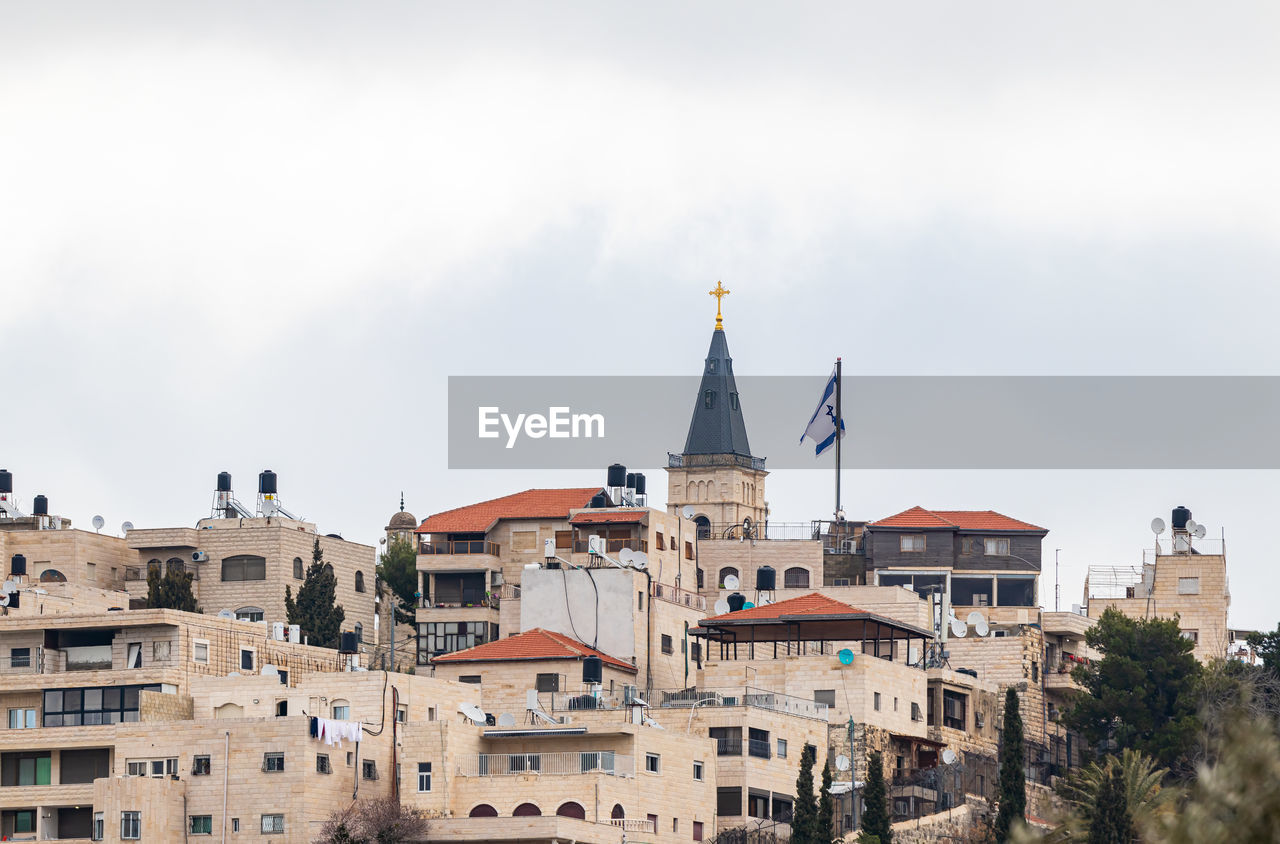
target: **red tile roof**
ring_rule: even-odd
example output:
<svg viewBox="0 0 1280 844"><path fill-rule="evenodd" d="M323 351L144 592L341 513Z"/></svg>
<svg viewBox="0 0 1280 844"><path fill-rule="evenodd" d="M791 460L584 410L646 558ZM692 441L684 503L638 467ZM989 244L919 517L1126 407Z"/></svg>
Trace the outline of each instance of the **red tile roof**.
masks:
<svg viewBox="0 0 1280 844"><path fill-rule="evenodd" d="M562 634L540 628L535 628L516 635L433 658L434 663L453 662L480 662L518 660L531 661L565 659L580 659L589 655L599 656L606 664L635 673L636 668L628 662L613 657Z"/></svg>
<svg viewBox="0 0 1280 844"><path fill-rule="evenodd" d="M929 510L916 506L895 515L870 523L869 527L912 528L956 528L964 530L1009 531L1048 531L1044 528L1009 517L993 511Z"/></svg>
<svg viewBox="0 0 1280 844"><path fill-rule="evenodd" d="M641 522L646 518L649 512L647 508L641 509L591 510L577 513L570 520L571 524L577 525L596 524L625 524Z"/></svg>
<svg viewBox="0 0 1280 844"><path fill-rule="evenodd" d="M699 624L722 620L772 620L785 616L816 615L839 615L865 613L865 611L817 593L802 596L721 615L713 616L703 619Z"/></svg>
<svg viewBox="0 0 1280 844"><path fill-rule="evenodd" d="M428 516L417 529L417 533L439 533L486 532L500 519L567 519L570 511L586 507L593 496L601 491L600 487L561 489L532 489Z"/></svg>

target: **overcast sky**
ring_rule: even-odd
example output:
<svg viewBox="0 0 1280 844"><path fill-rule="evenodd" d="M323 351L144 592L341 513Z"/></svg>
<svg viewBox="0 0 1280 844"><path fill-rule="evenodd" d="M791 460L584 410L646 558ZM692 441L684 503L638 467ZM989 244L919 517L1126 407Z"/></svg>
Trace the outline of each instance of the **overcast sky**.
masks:
<svg viewBox="0 0 1280 844"><path fill-rule="evenodd" d="M0 464L14 471L20 496L42 492L81 528L100 512L111 526L188 524L208 513L216 471L230 469L245 500L260 468L277 469L286 506L349 538L374 542L403 491L417 516L533 486L602 484L604 474L448 471L443 406L449 374L697 374L714 319L708 288L724 280L726 325L737 373L824 375L836 354L857 374L1277 374L1277 234L1280 229L1279 9L1271 3L555 4L311 3L5 3L0 6L0 406ZM1139 564L1151 517L1185 503L1214 535L1226 530L1234 626L1276 627L1277 472L1179 472L848 472L845 481L849 517L878 518L912 506L997 510L1050 528L1045 558L1061 547L1063 608L1077 602L1088 564ZM778 471L766 487L775 518L796 522L830 514L830 471ZM654 397L653 412L690 413L694 396ZM1196 396L1172 394L1150 424ZM1052 608L1052 564L1041 597Z"/></svg>

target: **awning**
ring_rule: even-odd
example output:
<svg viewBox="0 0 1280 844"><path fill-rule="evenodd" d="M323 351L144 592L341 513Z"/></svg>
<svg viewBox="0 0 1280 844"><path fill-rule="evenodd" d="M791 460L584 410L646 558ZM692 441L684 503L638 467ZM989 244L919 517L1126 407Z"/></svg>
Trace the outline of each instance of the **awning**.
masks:
<svg viewBox="0 0 1280 844"><path fill-rule="evenodd" d="M912 743L940 748L946 747L948 743L917 736L895 733L890 732L890 737L897 740Z"/></svg>
<svg viewBox="0 0 1280 844"><path fill-rule="evenodd" d="M484 738L532 738L548 736L562 736L583 735L587 732L585 727L563 727L560 728L497 729L485 730L483 734Z"/></svg>

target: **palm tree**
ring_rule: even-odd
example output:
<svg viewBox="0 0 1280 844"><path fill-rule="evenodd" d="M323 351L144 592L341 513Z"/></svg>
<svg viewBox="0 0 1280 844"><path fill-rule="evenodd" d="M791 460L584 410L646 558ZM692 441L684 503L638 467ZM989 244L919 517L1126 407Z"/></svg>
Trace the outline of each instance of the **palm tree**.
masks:
<svg viewBox="0 0 1280 844"><path fill-rule="evenodd" d="M1178 794L1178 789L1162 787L1162 783L1167 769L1157 769L1152 758L1138 751L1125 748L1120 757L1108 756L1100 763L1095 761L1071 776L1059 789L1059 794L1071 805L1073 812L1044 839L1057 844L1085 841L1100 796L1105 789L1114 769L1119 769L1126 809L1136 828L1148 828L1158 819L1171 811Z"/></svg>

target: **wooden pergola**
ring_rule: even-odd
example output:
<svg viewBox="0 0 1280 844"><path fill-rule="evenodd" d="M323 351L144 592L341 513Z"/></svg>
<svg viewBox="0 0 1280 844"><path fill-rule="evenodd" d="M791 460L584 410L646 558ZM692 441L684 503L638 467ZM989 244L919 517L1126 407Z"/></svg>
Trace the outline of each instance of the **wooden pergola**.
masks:
<svg viewBox="0 0 1280 844"><path fill-rule="evenodd" d="M910 642L920 640L922 646L934 637L932 632L914 625L853 607L817 593L703 619L689 634L707 640L709 652L711 642L719 643L721 660L768 658L809 653L806 643L819 642L819 653L826 653L825 643L861 643L861 653L892 660L896 642L907 642L909 647L904 648L904 662L909 663Z"/></svg>

